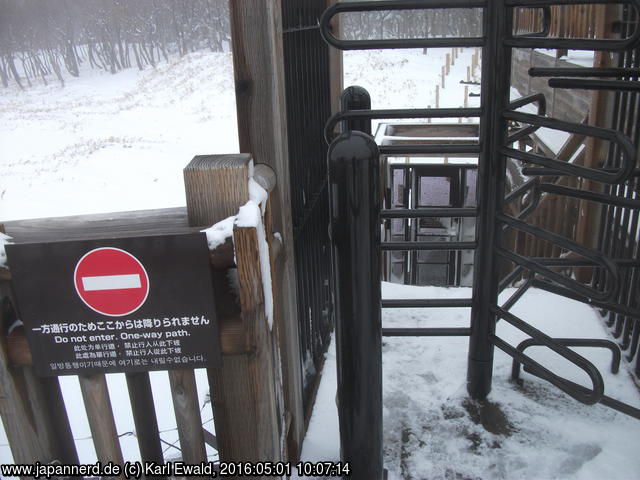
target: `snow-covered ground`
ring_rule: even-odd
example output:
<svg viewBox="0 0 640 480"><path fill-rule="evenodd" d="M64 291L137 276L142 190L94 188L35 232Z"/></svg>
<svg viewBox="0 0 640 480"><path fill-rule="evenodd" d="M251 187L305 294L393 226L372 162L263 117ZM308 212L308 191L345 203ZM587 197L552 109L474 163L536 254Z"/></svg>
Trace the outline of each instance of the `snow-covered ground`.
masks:
<svg viewBox="0 0 640 480"><path fill-rule="evenodd" d="M35 86L23 92L15 87L0 90L0 220L177 206L184 204L182 169L196 154L236 152L238 148L231 60L229 53L199 52L143 72L131 70L114 75L86 70L79 79L68 79L66 86ZM600 406L584 407L526 373L523 387L508 382L510 363L506 355L497 352L494 388L489 399L504 413L508 434L490 433L474 422L476 406L465 400L466 339L429 338L425 339L384 339L385 461L391 479L478 478L597 478L638 479L637 422ZM422 51L362 52L345 54L345 85L362 85L370 91L374 108L435 106L435 90L448 50L430 49L425 56ZM515 312L554 335L607 336L593 309L532 290L515 308ZM303 454L308 460L339 459L335 391L335 353L331 350ZM468 309L407 309L384 311L385 326L467 326ZM62 377L61 382L82 462L94 462L95 455L76 377ZM139 458L124 376L107 375L125 459ZM167 459L180 453L169 445L178 441L166 372L151 373L159 425ZM639 396L624 365L617 377L607 373L608 356L602 351L585 352L606 375L607 393L638 406ZM462 84L474 50L462 50L440 93L439 106L458 107L464 104ZM388 297L469 296L469 289L450 290L384 285ZM207 385L204 371L196 371L204 425L213 430L210 405L206 404ZM515 344L523 337L501 322L499 333ZM0 434L0 463L12 462L4 435ZM557 368L579 381L572 369L560 363ZM480 87L471 86L469 91L477 93ZM477 106L475 96L468 106Z"/></svg>
<svg viewBox="0 0 640 480"><path fill-rule="evenodd" d="M600 405L584 406L549 384L527 373L522 373L523 385L510 381L511 358L496 349L493 388L484 410L466 396L467 338L387 338L383 342L383 407L385 466L389 472L389 480L422 479L618 479L631 480L639 478L640 460L637 455L638 421ZM590 307L538 290L530 290L511 311L553 337L608 338L599 316ZM325 362L324 374L302 454L305 460L339 460L339 432L335 402L336 382L336 362L333 344ZM383 327L414 327L469 326L469 309L385 309L383 313ZM608 350L578 347L577 352L585 356L599 368L605 381L606 394L640 408L640 395L630 376L629 366L624 360L618 375L610 374L611 357ZM464 288L415 287L383 283L383 298L461 298L470 296L472 290ZM527 352L557 373L587 386L586 375L563 360L538 347L531 347ZM503 321L498 324L497 335L515 346L527 337ZM515 290L507 289L500 298L504 300Z"/></svg>
<svg viewBox="0 0 640 480"><path fill-rule="evenodd" d="M0 92L0 220L179 206L185 204L182 168L197 154L238 152L238 147L232 69L230 53L198 52L142 72L131 68L115 75L100 71L85 70L79 78L70 78L64 88L56 84L40 85L22 92L15 85Z"/></svg>

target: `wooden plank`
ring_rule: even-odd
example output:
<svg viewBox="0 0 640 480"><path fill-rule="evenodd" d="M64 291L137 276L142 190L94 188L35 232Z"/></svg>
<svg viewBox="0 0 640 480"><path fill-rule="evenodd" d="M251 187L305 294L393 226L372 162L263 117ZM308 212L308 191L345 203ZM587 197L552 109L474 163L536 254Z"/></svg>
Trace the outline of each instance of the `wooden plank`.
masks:
<svg viewBox="0 0 640 480"><path fill-rule="evenodd" d="M171 391L178 430L182 460L187 463L196 464L206 461L206 454L199 403L194 371L190 370L172 370L168 372L171 387Z"/></svg>
<svg viewBox="0 0 640 480"><path fill-rule="evenodd" d="M274 230L283 236L283 262L281 278L274 279L280 287L279 295L273 301L281 304L286 345L281 345L283 377L285 386L285 404L292 417L289 441L291 460L298 457L304 434L304 427L302 395L302 380L297 311L297 293L292 223L291 213L289 159L287 135L282 34L281 0L235 0L230 3L230 14L240 152L251 152L258 163L266 163L276 171L278 183L271 196L273 210Z"/></svg>
<svg viewBox="0 0 640 480"><path fill-rule="evenodd" d="M145 372L137 372L135 373L126 373L126 379L139 448L142 461L150 462L163 463L164 461L152 391L149 373Z"/></svg>
<svg viewBox="0 0 640 480"><path fill-rule="evenodd" d="M208 373L216 433L221 461L254 461L268 458L259 456L262 446L258 434L258 426L262 420L261 407L264 403L261 399L266 393L263 389L257 390L255 378L257 368L256 364L264 360L265 352L257 348L257 344L246 331L246 327L253 322L249 311L242 312L237 303L237 298L229 290L229 282L226 274L219 271L213 271L214 288L218 318L224 319L235 315L239 320L239 326L241 349L244 354L224 354L222 367L208 369ZM212 183L202 181L193 181L185 185L190 225L204 225L212 223L214 219L222 217L216 204L206 199L214 194ZM228 188L226 194L227 200L236 210L248 201L248 191L238 188ZM248 176L248 164L244 163L242 168L232 170L233 178L229 178L227 183L241 183L246 184ZM263 315L257 319L264 323L264 308L253 308L253 315ZM240 255L238 268L245 269L246 255ZM238 281L243 289L249 287L240 282L246 282L246 275L242 275L242 281L238 273ZM208 167L214 172L221 166L211 163ZM191 203L203 202L203 205L191 208ZM258 271L259 275L253 282L259 282L262 274ZM226 323L221 320L221 331ZM214 173L209 172L205 174L211 177ZM255 286L249 290L255 292ZM247 307L246 298L243 305ZM266 445L272 449L274 445Z"/></svg>
<svg viewBox="0 0 640 480"><path fill-rule="evenodd" d="M121 237L126 236L138 236L162 233L177 233L193 231L189 226L185 206L176 208L132 211L48 218L21 220L5 222L6 232L17 243L44 242L51 241Z"/></svg>
<svg viewBox="0 0 640 480"><path fill-rule="evenodd" d="M275 388L276 384L272 352L272 335L268 327L264 312L264 302L256 230L252 228L244 228L233 231L238 265L238 279L240 286L240 300L244 327L246 332L247 348L254 352L251 354L224 358L225 375L210 375L214 397L214 411L220 415L220 424L216 423L221 459L236 461L259 461L280 459L279 419L277 415Z"/></svg>
<svg viewBox="0 0 640 480"><path fill-rule="evenodd" d="M67 413L57 377L47 378L36 377L33 367L22 367L27 393L31 410L33 414L35 427L39 437L46 441L48 447L56 459L65 464L79 463L78 456Z"/></svg>
<svg viewBox="0 0 640 480"><path fill-rule="evenodd" d="M5 346L5 342L0 341L0 415L15 463L33 463L37 461L49 462L55 459L54 453L50 450L45 438L36 429L35 419L29 405L23 378L20 371L10 367L8 357ZM9 284L5 282L0 284L0 300L9 296ZM9 320L4 316L8 313L3 307L0 311L0 329L4 331L4 323Z"/></svg>
<svg viewBox="0 0 640 480"><path fill-rule="evenodd" d="M79 375L78 377L91 432L98 460L103 463L112 462L123 466L123 458L105 376L104 374L94 374L92 375Z"/></svg>
<svg viewBox="0 0 640 480"><path fill-rule="evenodd" d="M235 154L231 155L201 155L194 157L184 170L184 176L185 188L191 192L200 192L200 196L187 204L188 219L193 219L207 217L207 221L203 223L191 223L192 226L208 226L237 213L238 209L236 198L249 198L248 189L248 166L252 159L250 154ZM214 210L216 214L212 216L206 214Z"/></svg>

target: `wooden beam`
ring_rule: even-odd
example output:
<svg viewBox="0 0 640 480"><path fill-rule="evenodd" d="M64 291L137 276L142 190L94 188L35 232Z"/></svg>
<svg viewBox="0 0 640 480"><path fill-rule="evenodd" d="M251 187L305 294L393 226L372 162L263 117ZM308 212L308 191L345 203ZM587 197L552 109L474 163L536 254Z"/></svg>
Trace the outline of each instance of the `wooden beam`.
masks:
<svg viewBox="0 0 640 480"><path fill-rule="evenodd" d="M205 216L205 212L216 211L216 216L208 216L207 222L202 224L191 224L195 226L208 226L238 213L238 207L234 199L241 198L249 199L248 188L248 177L249 173L248 166L251 160L251 156L247 154L234 154L232 155L201 155L194 157L184 170L184 176L185 188L191 192L200 192L200 197L192 199L187 205L188 219L201 218Z"/></svg>
<svg viewBox="0 0 640 480"><path fill-rule="evenodd" d="M47 444L47 439L37 431L34 415L29 406L24 380L19 371L10 367L5 342L0 339L0 415L15 463L35 463L36 461L49 462L55 459L55 455ZM0 299L9 296L8 283L0 284ZM3 313L0 309L0 328L7 319L2 317Z"/></svg>
<svg viewBox="0 0 640 480"><path fill-rule="evenodd" d="M219 271L213 271L214 288L218 318L226 319L232 314L239 318L240 354L224 354L222 367L208 369L208 373L220 459L224 461L252 461L280 459L279 450L278 428L273 426L275 419L275 378L272 369L272 350L264 313L261 275L255 229L236 229L234 235L240 292L239 307L227 291L229 282L226 275ZM217 205L206 199L215 194L213 183L195 180L185 184L190 225L207 225L222 217ZM234 206L235 211L248 201L248 191L240 188L227 188L227 202ZM240 168L234 169L228 183L247 183L249 162L245 161ZM207 166L203 165L199 173L211 177L222 166L210 161ZM220 330L225 331L225 321L221 320ZM266 436L275 434L277 440ZM203 202L199 207L190 204ZM237 308L235 313L229 309Z"/></svg>
<svg viewBox="0 0 640 480"><path fill-rule="evenodd" d="M180 446L183 462L191 464L198 464L207 460L200 409L194 371L190 370L172 370L168 371L174 408L180 442Z"/></svg>
<svg viewBox="0 0 640 480"><path fill-rule="evenodd" d="M132 373L126 373L126 379L139 448L142 461L149 462L163 463L164 461L151 385L149 372L134 372Z"/></svg>
<svg viewBox="0 0 640 480"><path fill-rule="evenodd" d="M91 375L79 375L78 377L93 441L98 459L103 463L112 462L120 465L124 465L122 453L106 381L105 374L95 374Z"/></svg>
<svg viewBox="0 0 640 480"><path fill-rule="evenodd" d="M288 444L292 461L298 457L304 434L304 424L302 392L302 380L297 311L297 291L291 209L288 140L287 136L281 7L281 0L232 0L230 4L230 14L240 152L251 152L257 163L266 163L276 171L278 183L270 197L273 211L273 229L283 236L283 262L279 277L272 280L280 287L274 302L279 303L283 337L280 344L284 385L285 408L290 412L292 420Z"/></svg>

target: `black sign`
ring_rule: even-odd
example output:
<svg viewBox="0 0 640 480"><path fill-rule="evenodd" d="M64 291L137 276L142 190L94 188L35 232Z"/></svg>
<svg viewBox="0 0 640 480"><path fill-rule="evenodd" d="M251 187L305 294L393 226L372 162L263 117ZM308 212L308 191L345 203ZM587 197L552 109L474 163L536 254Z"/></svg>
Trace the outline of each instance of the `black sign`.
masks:
<svg viewBox="0 0 640 480"><path fill-rule="evenodd" d="M178 369L208 367L221 364L221 357L206 236L202 232L174 235L7 245L6 250L19 310L27 335L37 373L43 376Z"/></svg>

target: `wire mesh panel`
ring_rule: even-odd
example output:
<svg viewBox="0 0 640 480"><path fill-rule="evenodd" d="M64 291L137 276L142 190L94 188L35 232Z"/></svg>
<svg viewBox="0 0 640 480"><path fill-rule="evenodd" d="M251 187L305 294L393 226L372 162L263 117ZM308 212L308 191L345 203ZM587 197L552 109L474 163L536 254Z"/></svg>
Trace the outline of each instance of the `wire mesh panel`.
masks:
<svg viewBox="0 0 640 480"><path fill-rule="evenodd" d="M330 256L328 232L328 204L326 158L327 148L322 135L325 121L331 115L328 47L319 34L318 19L326 7L326 2L318 0L282 0L284 57L285 71L289 153L290 157L292 215L296 262L300 328L305 396L307 403L329 341L333 325L331 314L330 289Z"/></svg>

